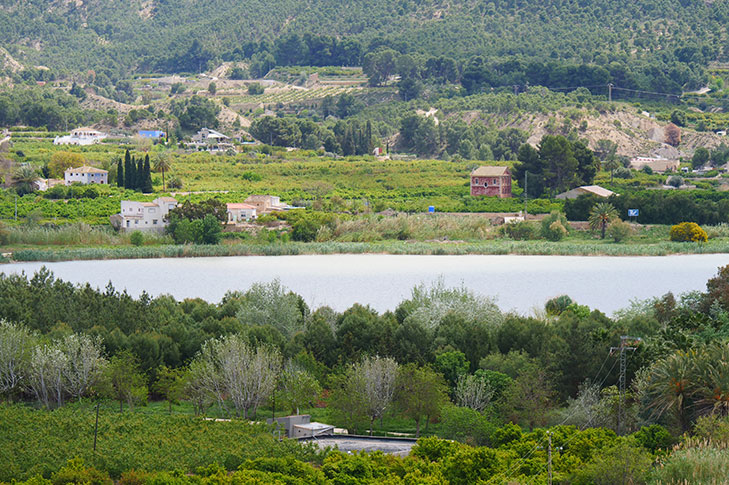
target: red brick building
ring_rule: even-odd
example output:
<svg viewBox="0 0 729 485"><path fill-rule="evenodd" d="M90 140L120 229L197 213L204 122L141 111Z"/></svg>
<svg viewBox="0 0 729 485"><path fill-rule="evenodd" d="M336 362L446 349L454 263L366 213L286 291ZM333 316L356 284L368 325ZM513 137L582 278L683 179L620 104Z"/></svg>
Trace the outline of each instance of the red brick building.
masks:
<svg viewBox="0 0 729 485"><path fill-rule="evenodd" d="M508 198L512 196L511 185L511 174L508 167L500 166L481 166L473 171L471 174L470 192L472 196L495 196L501 198Z"/></svg>

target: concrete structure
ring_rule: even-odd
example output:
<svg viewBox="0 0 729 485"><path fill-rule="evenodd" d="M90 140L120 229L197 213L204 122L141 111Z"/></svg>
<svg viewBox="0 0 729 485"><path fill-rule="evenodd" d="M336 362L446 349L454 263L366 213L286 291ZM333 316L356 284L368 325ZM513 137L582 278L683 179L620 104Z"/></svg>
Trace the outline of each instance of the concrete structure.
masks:
<svg viewBox="0 0 729 485"><path fill-rule="evenodd" d="M66 185L70 185L75 182L78 182L82 184L108 184L108 171L89 166L82 166L80 167L67 169L64 173L64 180Z"/></svg>
<svg viewBox="0 0 729 485"><path fill-rule="evenodd" d="M311 415L294 415L274 419L275 421L284 431L289 438L311 438L321 436L332 435L334 430L334 426L316 422L311 422ZM268 418L267 423L273 424L274 420Z"/></svg>
<svg viewBox="0 0 729 485"><path fill-rule="evenodd" d="M369 452L380 451L386 454L390 454L398 456L407 456L417 441L415 438L401 438L379 437L344 435L333 435L310 439L303 439L303 441L310 441L314 443L321 449L333 448L336 447L339 451L347 453L356 452Z"/></svg>
<svg viewBox="0 0 729 485"><path fill-rule="evenodd" d="M151 202L125 201L121 201L121 212L111 217L111 225L122 231L135 231L133 230L163 232L168 224L167 218L170 211L179 205L176 199L169 197L160 197Z"/></svg>
<svg viewBox="0 0 729 485"><path fill-rule="evenodd" d="M107 134L87 127L83 127L72 130L70 135L58 137L54 138L54 145L89 145L98 143L103 139L107 137Z"/></svg>
<svg viewBox="0 0 729 485"><path fill-rule="evenodd" d="M677 160L673 160L662 158L638 157L633 157L630 162L630 169L641 170L646 166L650 167L654 171L652 172L663 173L669 171L677 171L680 166L680 162Z"/></svg>
<svg viewBox="0 0 729 485"><path fill-rule="evenodd" d="M470 194L473 196L495 196L501 198L509 198L512 196L511 187L511 174L508 167L500 166L481 166L472 172L470 178Z"/></svg>
<svg viewBox="0 0 729 485"><path fill-rule="evenodd" d="M265 214L276 211L283 211L289 207L285 204L281 203L280 198L276 196L264 195L252 195L245 199L244 203L254 206L258 215Z"/></svg>
<svg viewBox="0 0 729 485"><path fill-rule="evenodd" d="M256 210L256 206L244 203L227 203L226 205L228 218L226 219L230 223L242 222L254 219L257 217Z"/></svg>
<svg viewBox="0 0 729 485"><path fill-rule="evenodd" d="M587 194L605 198L609 197L616 194L609 190L599 186L595 185L591 185L589 186L584 186L578 187L557 195L556 198L559 199L575 199L581 195Z"/></svg>

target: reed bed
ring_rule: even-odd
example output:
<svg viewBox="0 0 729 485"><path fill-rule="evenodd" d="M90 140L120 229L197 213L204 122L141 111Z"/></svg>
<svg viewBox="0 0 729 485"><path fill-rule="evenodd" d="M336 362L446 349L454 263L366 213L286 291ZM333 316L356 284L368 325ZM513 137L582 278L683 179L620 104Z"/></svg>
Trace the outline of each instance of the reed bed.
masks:
<svg viewBox="0 0 729 485"><path fill-rule="evenodd" d="M96 227L81 223L56 226L13 226L5 228L7 244L16 245L61 246L117 246L130 244L130 233L118 233L109 227ZM145 234L145 243L158 244L170 241L169 237L155 234Z"/></svg>
<svg viewBox="0 0 729 485"><path fill-rule="evenodd" d="M262 255L267 256L315 254L366 254L425 255L546 255L595 256L663 256L673 254L704 254L729 252L729 242L721 242L702 244L666 242L653 244L575 243L564 242L495 240L475 243L454 243L389 241L369 243L353 242L331 242L216 245L173 245L108 248L26 249L15 251L12 255L12 261L64 261L75 260L209 257Z"/></svg>

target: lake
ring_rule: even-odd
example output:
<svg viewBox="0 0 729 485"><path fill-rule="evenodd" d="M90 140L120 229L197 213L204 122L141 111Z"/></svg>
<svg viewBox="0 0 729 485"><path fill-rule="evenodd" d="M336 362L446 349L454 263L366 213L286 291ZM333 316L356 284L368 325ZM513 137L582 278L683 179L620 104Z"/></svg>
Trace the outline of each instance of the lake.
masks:
<svg viewBox="0 0 729 485"><path fill-rule="evenodd" d="M718 267L729 264L729 254L683 255L656 257L618 257L475 255L455 256L371 255L326 255L229 257L82 261L43 263L17 263L0 266L0 272L32 274L45 265L59 278L77 283L86 283L103 288L110 280L116 288L137 297L144 289L151 295L170 294L178 299L197 297L216 303L230 290L245 290L256 282L268 282L277 277L289 289L301 295L312 308L327 305L341 312L355 303L367 304L379 311L394 310L399 302L409 297L412 287L422 283L429 284L441 278L449 286L465 286L478 294L492 296L502 309L529 313L535 308L542 308L547 299L566 293L576 301L609 314L628 305L631 300L660 296L671 290L675 294L693 290L705 290L706 281L716 274Z"/></svg>

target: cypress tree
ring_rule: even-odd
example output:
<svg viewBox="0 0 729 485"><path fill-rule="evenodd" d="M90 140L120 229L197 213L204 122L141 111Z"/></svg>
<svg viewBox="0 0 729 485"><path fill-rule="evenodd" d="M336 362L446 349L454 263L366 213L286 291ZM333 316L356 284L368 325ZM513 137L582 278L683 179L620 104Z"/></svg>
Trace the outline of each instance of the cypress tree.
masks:
<svg viewBox="0 0 729 485"><path fill-rule="evenodd" d="M372 139L372 127L371 122L369 119L366 124L366 140L367 154L371 154L374 148L373 142Z"/></svg>
<svg viewBox="0 0 729 485"><path fill-rule="evenodd" d="M125 171L124 187L128 189L133 189L134 181L134 166L131 159L130 154L128 149L125 154L124 173Z"/></svg>
<svg viewBox="0 0 729 485"><path fill-rule="evenodd" d="M148 154L145 156L143 170L142 172L143 176L143 182L141 187L142 193L151 193L154 191L151 178L150 159Z"/></svg>
<svg viewBox="0 0 729 485"><path fill-rule="evenodd" d="M125 183L124 174L124 163L121 159L117 163L117 178L116 182L118 187L124 187Z"/></svg>
<svg viewBox="0 0 729 485"><path fill-rule="evenodd" d="M137 163L136 167L135 180L135 190L141 190L144 184L144 167L143 160L144 159L140 158Z"/></svg>

